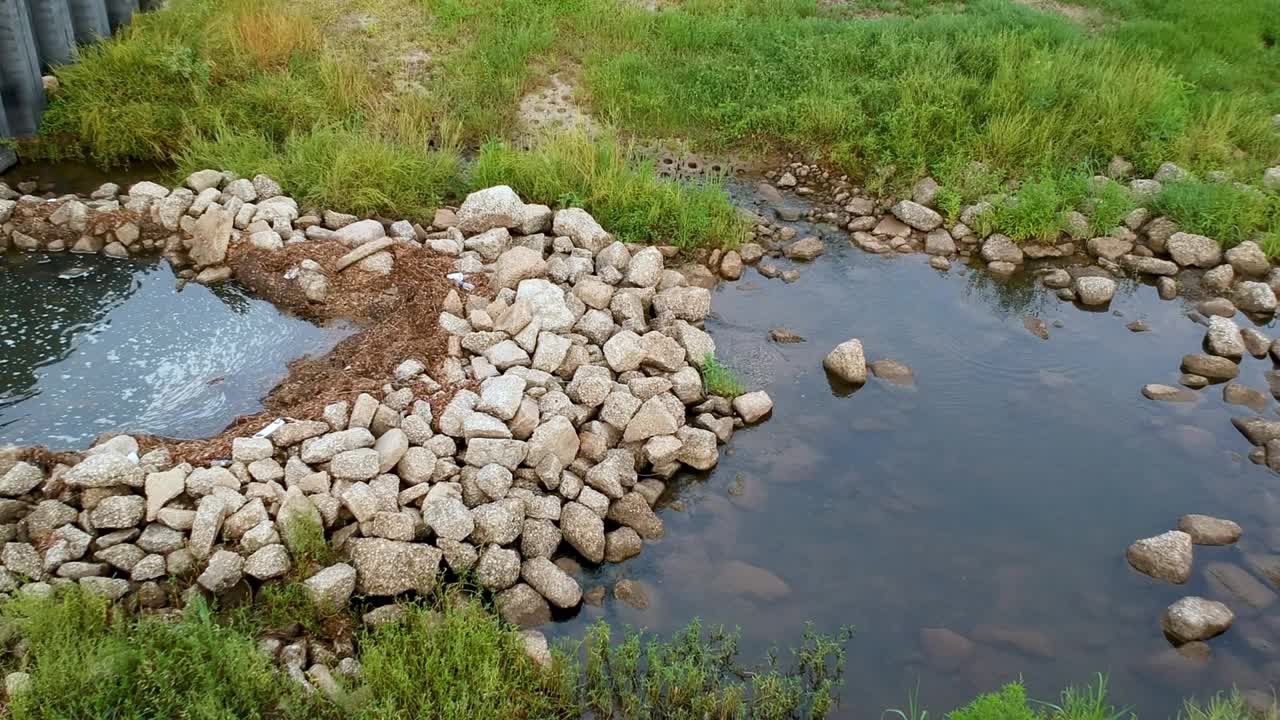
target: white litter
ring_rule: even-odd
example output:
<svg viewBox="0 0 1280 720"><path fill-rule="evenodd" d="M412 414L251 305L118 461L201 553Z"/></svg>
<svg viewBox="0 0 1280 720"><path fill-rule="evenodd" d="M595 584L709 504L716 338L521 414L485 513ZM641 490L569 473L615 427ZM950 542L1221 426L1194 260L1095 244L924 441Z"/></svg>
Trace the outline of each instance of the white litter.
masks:
<svg viewBox="0 0 1280 720"><path fill-rule="evenodd" d="M446 274L446 278L453 282L460 288L466 291L471 291L475 289L474 285L465 281L465 274L458 272Z"/></svg>
<svg viewBox="0 0 1280 720"><path fill-rule="evenodd" d="M277 418L252 436L256 438L266 438L273 434L275 431L284 426L286 421L282 418Z"/></svg>

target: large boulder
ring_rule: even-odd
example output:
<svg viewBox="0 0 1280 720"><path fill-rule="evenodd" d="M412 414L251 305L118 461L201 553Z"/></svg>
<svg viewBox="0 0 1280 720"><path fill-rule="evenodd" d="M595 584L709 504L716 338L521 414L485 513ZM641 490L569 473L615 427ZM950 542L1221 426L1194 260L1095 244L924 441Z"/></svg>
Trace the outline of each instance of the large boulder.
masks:
<svg viewBox="0 0 1280 720"><path fill-rule="evenodd" d="M1204 342L1206 350L1213 355L1237 361L1241 359L1246 350L1242 333L1234 321L1224 317L1214 316L1209 319L1209 323Z"/></svg>
<svg viewBox="0 0 1280 720"><path fill-rule="evenodd" d="M471 234L482 233L495 228L515 229L520 227L525 218L524 204L510 186L501 185L470 193L456 213L457 227L465 233Z"/></svg>
<svg viewBox="0 0 1280 720"><path fill-rule="evenodd" d="M515 246L502 253L497 259L493 275L495 286L500 289L517 287L521 281L546 275L547 265L540 252L524 246Z"/></svg>
<svg viewBox="0 0 1280 720"><path fill-rule="evenodd" d="M346 543L357 574L357 589L361 594L379 596L392 596L411 591L422 593L430 592L434 588L442 557L441 551L429 545L376 538L353 538Z"/></svg>
<svg viewBox="0 0 1280 720"><path fill-rule="evenodd" d="M1088 306L1106 306L1114 296L1116 289L1116 282L1109 278L1086 276L1077 278L1074 282L1076 295L1081 304Z"/></svg>
<svg viewBox="0 0 1280 720"><path fill-rule="evenodd" d="M555 213L553 221L553 231L555 235L569 237L576 247L585 248L593 253L597 253L609 246L614 240L589 213L579 208L566 208Z"/></svg>
<svg viewBox="0 0 1280 720"><path fill-rule="evenodd" d="M206 211L197 221L189 239L188 254L197 269L222 264L226 258L231 233L234 227L235 215L224 209L216 208Z"/></svg>
<svg viewBox="0 0 1280 720"><path fill-rule="evenodd" d="M1220 264L1222 257L1222 251L1217 241L1205 236L1182 232L1178 232L1169 237L1165 244L1166 250L1175 262L1185 267L1213 268Z"/></svg>

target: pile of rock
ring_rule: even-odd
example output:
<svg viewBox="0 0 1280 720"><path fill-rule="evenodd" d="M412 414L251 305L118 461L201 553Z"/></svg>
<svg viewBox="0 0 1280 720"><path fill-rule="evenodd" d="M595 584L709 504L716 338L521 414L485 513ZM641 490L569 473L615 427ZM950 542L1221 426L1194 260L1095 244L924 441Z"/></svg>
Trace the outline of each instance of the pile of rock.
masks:
<svg viewBox="0 0 1280 720"><path fill-rule="evenodd" d="M1193 563L1193 545L1219 546L1232 544L1239 540L1243 530L1236 522L1204 515L1190 514L1180 518L1178 529L1134 542L1126 551L1126 558L1133 568L1156 579L1182 585L1190 579ZM1176 645L1205 641L1226 631L1234 621L1234 614L1224 602L1191 596L1182 598L1168 607L1161 619L1161 624L1167 638ZM1229 563L1211 563L1206 572L1210 585L1227 596L1257 607L1257 586L1270 598L1264 604L1270 604L1276 596L1245 570Z"/></svg>
<svg viewBox="0 0 1280 720"><path fill-rule="evenodd" d="M115 599L133 595L144 608L168 604L167 578L177 578L190 593L225 594L297 573L307 532L316 528L348 559L301 578L314 601L328 607L346 607L354 594L372 598L431 591L444 568L471 574L493 593L502 616L525 627L548 621L552 608L574 608L583 600L581 587L556 559L574 556L588 563L621 562L664 534L663 522L653 511L667 480L682 467L709 470L735 429L764 420L773 404L763 391L730 399L706 395L698 367L715 354L715 342L700 326L710 311L710 293L665 267L661 251L617 243L587 212L526 204L506 186L473 193L428 247L458 256L457 267L487 272L494 299L451 291L438 322L449 335L448 358L405 358L378 396L366 394L327 406L321 418L295 419L233 441L231 457L202 468L175 462L163 448L140 455L137 440L124 434L99 443L76 462L43 468L11 449L0 462L0 592L44 593L71 582ZM357 221L334 231L357 250L383 242L372 226Z"/></svg>

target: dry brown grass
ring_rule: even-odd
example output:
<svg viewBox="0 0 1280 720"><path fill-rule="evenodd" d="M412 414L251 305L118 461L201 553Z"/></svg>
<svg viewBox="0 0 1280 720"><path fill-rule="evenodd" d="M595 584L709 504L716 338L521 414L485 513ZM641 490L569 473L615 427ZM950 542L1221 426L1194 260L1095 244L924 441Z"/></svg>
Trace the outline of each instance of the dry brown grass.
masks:
<svg viewBox="0 0 1280 720"><path fill-rule="evenodd" d="M337 242L296 244L272 252L243 247L230 258L238 280L255 294L299 315L318 321L349 320L364 326L362 331L340 342L330 353L318 358L303 358L290 363L288 376L263 399L264 412L238 418L212 439L186 441L161 438L144 438L144 449L163 444L175 458L198 464L229 456L232 438L253 434L275 418L319 419L325 405L343 400L352 401L363 392L379 395L397 365L408 358L420 359L433 375L447 354L448 336L437 323L445 298L454 285L444 276L452 270L452 259L406 245L394 246L395 268L390 276L377 276L352 267L341 273L334 272L337 260L350 249ZM323 304L308 303L294 283L282 279L284 272L309 257L322 265L330 281L329 300ZM451 388L430 399L437 413L457 388ZM483 275L468 278L482 295L488 294ZM414 389L418 399L427 399L426 387L420 384Z"/></svg>
<svg viewBox="0 0 1280 720"><path fill-rule="evenodd" d="M316 49L322 44L321 34L311 17L295 9L267 3L260 0L235 0L239 7L231 15L231 45L251 60L260 71L285 68L290 58L296 51Z"/></svg>

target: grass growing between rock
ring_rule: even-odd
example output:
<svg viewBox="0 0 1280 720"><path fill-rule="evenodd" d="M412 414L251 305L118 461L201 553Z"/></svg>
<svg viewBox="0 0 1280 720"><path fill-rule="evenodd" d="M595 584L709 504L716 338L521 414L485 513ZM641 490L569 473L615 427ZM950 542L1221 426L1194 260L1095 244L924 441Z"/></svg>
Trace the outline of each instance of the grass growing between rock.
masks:
<svg viewBox="0 0 1280 720"><path fill-rule="evenodd" d="M705 390L709 394L731 399L738 397L746 392L745 387L732 370L724 365L710 353L705 356L701 369L702 378Z"/></svg>
<svg viewBox="0 0 1280 720"><path fill-rule="evenodd" d="M178 616L138 616L74 589L53 599L19 598L0 605L0 639L6 649L2 670L28 672L31 687L10 701L7 711L18 720L51 718L296 718L394 720L411 717L447 720L507 720L513 718L579 718L590 712L632 718L793 719L825 717L837 699L850 629L829 637L808 631L785 663L774 654L759 667L745 667L737 661L737 635L718 628L707 632L696 622L667 640L626 629L618 642L603 621L591 627L581 643L556 650L548 668L529 659L520 634L474 597L451 586L431 598L404 603L404 621L358 631L355 636L363 669L359 679L345 681L336 702L304 692L257 647L260 632L299 621L272 616L280 597L219 613L197 600Z"/></svg>
<svg viewBox="0 0 1280 720"><path fill-rule="evenodd" d="M60 718L322 718L329 714L327 707L303 694L298 687L280 681L270 660L259 652L253 638L235 628L220 624L206 606L197 601L176 624L155 618L131 619L102 600L78 593L68 593L55 603L31 598L10 600L0 611L0 630L9 649L20 639L27 648L15 667L13 655L6 653L7 665L31 674L31 689L10 700L8 711L15 719Z"/></svg>
<svg viewBox="0 0 1280 720"><path fill-rule="evenodd" d="M611 136L592 139L578 132L553 137L532 151L517 150L498 141L483 145L468 179L473 190L503 183L512 186L526 201L558 206L579 206L588 210L601 224L626 242L668 244L691 248L707 245L734 247L742 240L748 228L717 181L695 186L659 178L652 163L635 161L631 147Z"/></svg>
<svg viewBox="0 0 1280 720"><path fill-rule="evenodd" d="M1272 239L1263 243L1269 255L1275 257L1277 240L1280 236L1280 193L1260 191L1254 188L1237 186L1233 184L1185 180L1167 184L1153 202L1154 210L1171 218L1185 231L1210 236L1227 246L1232 246L1259 233Z"/></svg>

